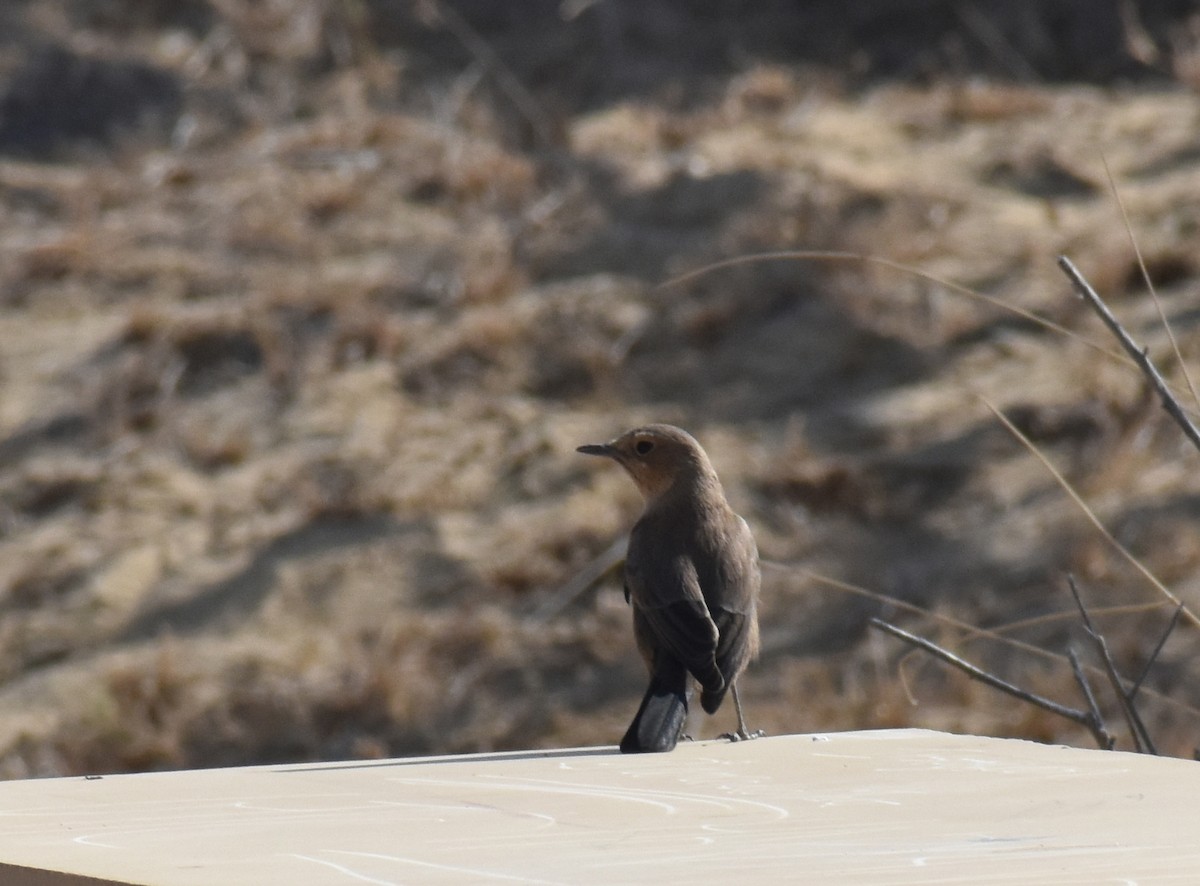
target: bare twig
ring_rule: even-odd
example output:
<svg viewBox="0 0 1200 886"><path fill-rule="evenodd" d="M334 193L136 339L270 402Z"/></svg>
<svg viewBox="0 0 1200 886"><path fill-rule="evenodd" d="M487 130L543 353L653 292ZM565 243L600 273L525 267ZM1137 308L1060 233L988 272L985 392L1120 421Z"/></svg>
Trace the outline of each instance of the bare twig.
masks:
<svg viewBox="0 0 1200 886"><path fill-rule="evenodd" d="M881 619L871 618L869 624L927 652L962 671L972 678L1001 691L1091 729L1094 725L1091 713L1066 706L1022 689L990 673L983 670L928 640L910 633Z"/></svg>
<svg viewBox="0 0 1200 886"><path fill-rule="evenodd" d="M1141 673L1135 681L1129 692L1129 696L1131 700L1135 698L1157 657L1161 651L1166 641L1178 623L1183 607L1182 603L1176 606L1166 627L1159 639L1153 651L1146 662Z"/></svg>
<svg viewBox="0 0 1200 886"><path fill-rule="evenodd" d="M1067 257L1059 256L1058 263L1077 291L1090 305L1151 382L1156 390L1164 408L1179 425L1196 448L1200 451L1200 432L1187 416L1183 408L1172 393L1170 387L1149 358L1147 349L1139 347L1117 320L1100 297Z"/></svg>
<svg viewBox="0 0 1200 886"><path fill-rule="evenodd" d="M1068 656L1075 679L1081 690L1087 703L1091 716L1091 721L1088 725L1100 748L1106 750L1112 750L1115 744L1113 736L1108 732L1089 682L1078 658L1076 651L1073 647L1068 647Z"/></svg>
<svg viewBox="0 0 1200 886"><path fill-rule="evenodd" d="M1068 585L1080 611L1086 631L1093 641L1101 658L1113 689L1118 698L1131 735L1139 752L1157 755L1155 747L1135 707L1112 658L1105 639L1094 625L1078 590L1073 576L1067 575Z"/></svg>

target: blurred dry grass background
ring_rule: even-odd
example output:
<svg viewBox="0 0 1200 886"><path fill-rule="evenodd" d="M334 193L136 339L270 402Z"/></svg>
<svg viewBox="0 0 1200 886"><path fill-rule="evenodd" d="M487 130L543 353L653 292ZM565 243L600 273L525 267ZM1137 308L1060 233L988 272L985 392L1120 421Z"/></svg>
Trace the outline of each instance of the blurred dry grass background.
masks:
<svg viewBox="0 0 1200 886"><path fill-rule="evenodd" d="M1068 253L1156 357L1170 359L1103 168L1107 158L1186 361L1200 366L1200 14L1187 2L841 3L526 2L358 0L15 0L0 12L0 775L17 776L614 743L634 711L644 680L616 579L610 578L543 617L555 594L627 529L639 506L630 483L572 450L648 419L678 422L704 441L765 556L764 653L743 690L754 724L772 733L913 725L1090 745L1089 734L918 659L864 627L871 614L892 616L1033 689L1078 704L1067 662L965 634L811 577L814 572L994 630L1060 654L1080 636L1063 575L1075 572L1093 605L1150 604L1139 612L1099 617L1123 667L1135 674L1169 613L1143 579L1105 544L1042 467L1001 428L976 395L997 402L1067 475L1121 541L1193 608L1200 607L1200 471L1137 374L1086 343L1110 344L1053 264ZM1195 630L1178 630L1152 675L1144 714L1163 751L1188 756L1200 741ZM919 277L856 262L769 262L720 270L675 287L655 288L672 275L742 253L783 249L847 249L911 264L1079 332L1068 337ZM703 737L730 728L725 712L693 730Z"/></svg>

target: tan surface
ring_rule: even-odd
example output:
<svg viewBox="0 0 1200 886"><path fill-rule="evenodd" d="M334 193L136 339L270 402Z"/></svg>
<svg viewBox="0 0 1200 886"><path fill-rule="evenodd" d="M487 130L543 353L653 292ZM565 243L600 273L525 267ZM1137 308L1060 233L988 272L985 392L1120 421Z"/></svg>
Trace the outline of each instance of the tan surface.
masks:
<svg viewBox="0 0 1200 886"><path fill-rule="evenodd" d="M6 864L58 869L121 883L186 884L372 884L449 882L602 883L730 882L752 874L759 883L789 878L828 883L1195 883L1200 877L1194 802L1200 794L1200 765L1185 761L908 730L769 738L747 743L684 743L672 754L632 757L601 749L309 766L269 767L0 783L0 883L80 883L74 877L26 879Z"/></svg>

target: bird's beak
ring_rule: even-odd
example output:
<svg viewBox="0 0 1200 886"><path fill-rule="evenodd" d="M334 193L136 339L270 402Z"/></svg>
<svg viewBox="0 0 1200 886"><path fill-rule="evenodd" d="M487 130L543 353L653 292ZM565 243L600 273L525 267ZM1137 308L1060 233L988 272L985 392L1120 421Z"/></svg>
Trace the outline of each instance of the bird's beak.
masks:
<svg viewBox="0 0 1200 886"><path fill-rule="evenodd" d="M616 453L613 447L608 444L587 444L577 448L577 452L590 455L602 456L615 458Z"/></svg>

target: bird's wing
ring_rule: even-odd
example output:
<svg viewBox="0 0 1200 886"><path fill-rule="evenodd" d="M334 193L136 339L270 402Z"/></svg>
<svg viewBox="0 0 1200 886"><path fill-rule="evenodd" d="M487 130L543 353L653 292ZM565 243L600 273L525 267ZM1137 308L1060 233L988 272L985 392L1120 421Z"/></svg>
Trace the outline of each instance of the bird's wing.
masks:
<svg viewBox="0 0 1200 886"><path fill-rule="evenodd" d="M728 680L734 680L748 660L758 653L757 601L761 582L756 545L748 526L742 518L731 513L730 531L722 536L728 541L717 550L714 568L705 573L711 585L704 588L709 610L719 633L719 639L715 655L718 667Z"/></svg>
<svg viewBox="0 0 1200 886"><path fill-rule="evenodd" d="M758 642L756 622L753 615L749 616L720 610L714 616L714 622L720 635L714 656L719 670L729 679L740 671L748 660L756 655Z"/></svg>
<svg viewBox="0 0 1200 886"><path fill-rule="evenodd" d="M717 586L705 595L712 609L747 617L755 615L761 580L757 547L749 527L741 517L733 515L735 530L729 534L729 543L719 552L720 562L713 575Z"/></svg>
<svg viewBox="0 0 1200 886"><path fill-rule="evenodd" d="M704 602L694 564L687 556L659 557L651 555L630 558L626 565L626 586L635 607L636 614L655 646L662 648L679 661L705 685L723 681L716 668L715 656L718 639L718 630Z"/></svg>

